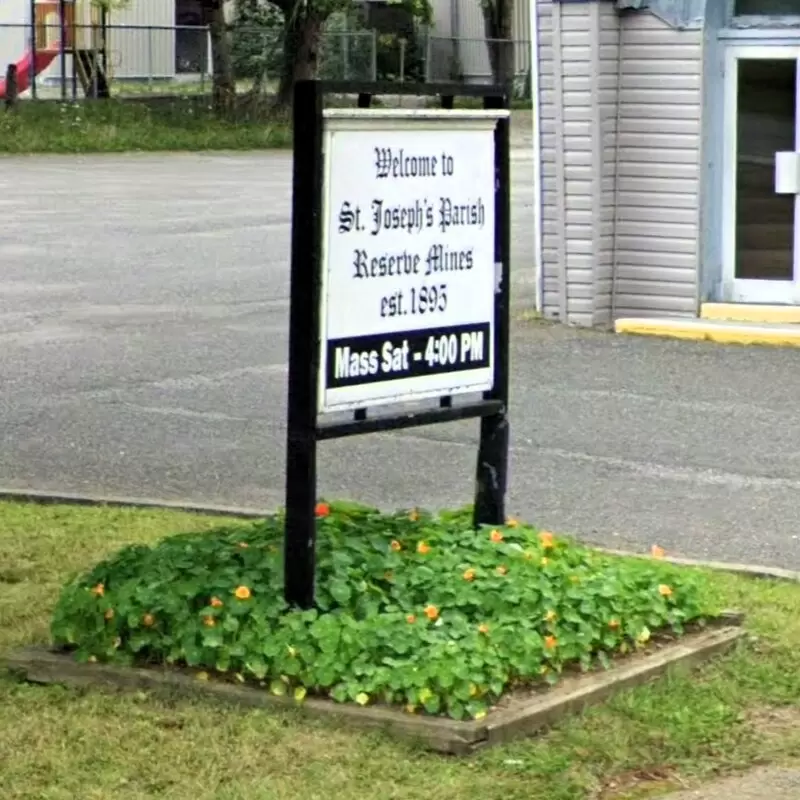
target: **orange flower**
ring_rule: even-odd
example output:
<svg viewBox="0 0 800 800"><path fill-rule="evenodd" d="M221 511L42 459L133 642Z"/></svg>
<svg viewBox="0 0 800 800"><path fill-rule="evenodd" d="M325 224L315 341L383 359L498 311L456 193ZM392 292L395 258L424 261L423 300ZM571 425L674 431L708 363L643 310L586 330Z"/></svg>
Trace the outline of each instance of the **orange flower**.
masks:
<svg viewBox="0 0 800 800"><path fill-rule="evenodd" d="M476 576L476 570L472 568L469 568L464 571L463 575L463 579L467 581L473 581Z"/></svg>
<svg viewBox="0 0 800 800"><path fill-rule="evenodd" d="M235 597L240 600L246 600L251 597L251 593L250 589L246 586L243 585L236 588L234 592Z"/></svg>
<svg viewBox="0 0 800 800"><path fill-rule="evenodd" d="M489 633L489 627L487 624L483 623L479 625L478 629L479 633L486 635Z"/></svg>
<svg viewBox="0 0 800 800"><path fill-rule="evenodd" d="M406 616L406 620L408 624L414 624L416 621L416 617L414 614L410 614Z"/></svg>
<svg viewBox="0 0 800 800"><path fill-rule="evenodd" d="M215 617L208 615L203 618L203 624L208 627L214 627L216 623Z"/></svg>
<svg viewBox="0 0 800 800"><path fill-rule="evenodd" d="M506 566L502 565L499 565L496 569L496 573L501 576L507 574L508 571Z"/></svg>
<svg viewBox="0 0 800 800"><path fill-rule="evenodd" d="M102 597L104 594L104 583L99 583L91 589L91 593L98 597Z"/></svg>
<svg viewBox="0 0 800 800"><path fill-rule="evenodd" d="M420 541L417 546L417 553L424 555L430 552L430 547L425 541Z"/></svg>
<svg viewBox="0 0 800 800"><path fill-rule="evenodd" d="M539 539L541 544L543 548L548 549L553 548L555 544L555 539L554 535L550 532L546 531L542 531L539 535Z"/></svg>
<svg viewBox="0 0 800 800"><path fill-rule="evenodd" d="M557 617L556 611L552 610L548 610L544 618L545 621L549 623L554 622Z"/></svg>
<svg viewBox="0 0 800 800"><path fill-rule="evenodd" d="M651 556L655 559L663 559L665 555L665 550L655 543L651 548Z"/></svg>
<svg viewBox="0 0 800 800"><path fill-rule="evenodd" d="M437 607L433 605L429 605L425 608L424 612L428 619L432 621L436 620L439 616L439 611Z"/></svg>
<svg viewBox="0 0 800 800"><path fill-rule="evenodd" d="M544 642L546 649L552 650L556 647L558 643L556 637L552 635L546 636Z"/></svg>
<svg viewBox="0 0 800 800"><path fill-rule="evenodd" d="M499 543L503 541L504 537L500 531L495 529L491 531L490 536L490 540L494 543Z"/></svg>
<svg viewBox="0 0 800 800"><path fill-rule="evenodd" d="M115 613L113 608L108 608L110 609L107 609L104 615L105 619L111 621L114 617Z"/></svg>
<svg viewBox="0 0 800 800"><path fill-rule="evenodd" d="M619 620L615 619L611 619L608 623L608 627L612 630L616 630L620 627L620 623Z"/></svg>
<svg viewBox="0 0 800 800"><path fill-rule="evenodd" d="M514 518L509 518L506 523L507 527L514 528L518 527L519 525L519 521Z"/></svg>
<svg viewBox="0 0 800 800"><path fill-rule="evenodd" d="M238 545L239 548L243 549L247 549L249 546L250 545L246 542L240 542Z"/></svg>
<svg viewBox="0 0 800 800"><path fill-rule="evenodd" d="M391 550L395 552L398 552L402 550L402 546L400 542L396 540L393 540L390 545Z"/></svg>
<svg viewBox="0 0 800 800"><path fill-rule="evenodd" d="M331 512L329 504L324 502L318 502L315 507L315 515L320 518L329 516Z"/></svg>
<svg viewBox="0 0 800 800"><path fill-rule="evenodd" d="M416 509L412 509L414 510L410 511L408 517L410 521L414 522L418 521L419 517L419 513Z"/></svg>
<svg viewBox="0 0 800 800"><path fill-rule="evenodd" d="M142 624L146 627L151 627L155 624L155 619L153 615L149 613L145 613L142 618Z"/></svg>
<svg viewBox="0 0 800 800"><path fill-rule="evenodd" d="M214 608L219 608L223 606L223 601L219 598L215 596L211 598L210 602L210 606Z"/></svg>
<svg viewBox="0 0 800 800"><path fill-rule="evenodd" d="M663 597L667 598L672 596L673 592L672 588L669 586L664 584L660 584L658 588L659 594Z"/></svg>

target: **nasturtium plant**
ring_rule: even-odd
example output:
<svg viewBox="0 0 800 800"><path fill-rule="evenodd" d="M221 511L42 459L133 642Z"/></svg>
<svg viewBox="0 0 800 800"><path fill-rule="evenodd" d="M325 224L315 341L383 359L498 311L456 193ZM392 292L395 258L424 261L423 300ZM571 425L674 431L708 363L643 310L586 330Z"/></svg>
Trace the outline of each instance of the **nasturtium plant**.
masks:
<svg viewBox="0 0 800 800"><path fill-rule="evenodd" d="M614 659L645 646L658 634L680 635L688 624L700 624L712 614L701 574L677 568L656 557L642 560L615 558L510 519L504 526L472 529L469 510L432 514L417 510L389 514L351 503L318 504L316 609L304 611L287 609L283 600L282 551L283 517L279 514L261 521L171 537L151 547L136 545L122 550L64 586L51 624L54 642L84 660L143 665L172 665L256 686L301 702L307 695L326 696L342 703L398 705L413 713L480 719L501 696L515 689L556 683L565 669L607 668Z"/></svg>

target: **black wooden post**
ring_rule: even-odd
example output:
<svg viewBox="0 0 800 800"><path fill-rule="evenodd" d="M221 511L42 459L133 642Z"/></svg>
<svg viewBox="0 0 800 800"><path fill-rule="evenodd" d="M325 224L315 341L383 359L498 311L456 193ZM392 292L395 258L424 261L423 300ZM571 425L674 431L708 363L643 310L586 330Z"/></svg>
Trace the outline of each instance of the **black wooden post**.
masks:
<svg viewBox="0 0 800 800"><path fill-rule="evenodd" d="M499 268L499 284L495 292L494 388L485 394L485 399L501 401L499 412L481 418L474 510L474 522L476 527L483 524L500 525L505 523L505 497L508 473L509 426L507 418L509 387L510 282L510 120L506 118L498 120L495 131L495 261ZM486 109L508 109L508 96L486 96L483 103Z"/></svg>
<svg viewBox="0 0 800 800"><path fill-rule="evenodd" d="M291 606L310 608L314 603L317 418L320 319L319 312L321 280L322 192L323 157L322 152L322 92L318 81L299 81L294 88L293 115L293 180L288 398L286 469L286 509L284 555L285 600Z"/></svg>
<svg viewBox="0 0 800 800"><path fill-rule="evenodd" d="M18 92L17 67L14 63L7 66L5 88L5 103L7 111L13 109L16 103Z"/></svg>

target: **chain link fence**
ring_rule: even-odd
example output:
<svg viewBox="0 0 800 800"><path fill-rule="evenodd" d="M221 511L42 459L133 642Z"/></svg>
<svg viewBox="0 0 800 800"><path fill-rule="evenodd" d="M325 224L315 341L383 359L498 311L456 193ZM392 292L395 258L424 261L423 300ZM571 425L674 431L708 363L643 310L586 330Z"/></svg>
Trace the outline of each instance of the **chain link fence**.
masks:
<svg viewBox="0 0 800 800"><path fill-rule="evenodd" d="M169 94L205 93L209 90L213 65L208 28L195 26L72 26L68 31L60 27L0 24L0 72L5 73L6 64L17 64L22 97L60 97L82 95L86 80L103 73L115 97L148 93ZM492 63L503 48L512 48L505 62L513 65L516 93L525 97L528 84L529 42L504 42L436 36L421 29L411 35L383 34L374 29L354 28L343 14L330 17L321 35L318 49L317 74L322 79L348 81L492 83ZM280 28L234 25L229 35L237 90L246 91L255 87L266 93L274 91L282 71L284 56L283 34ZM35 42L36 58L31 57Z"/></svg>

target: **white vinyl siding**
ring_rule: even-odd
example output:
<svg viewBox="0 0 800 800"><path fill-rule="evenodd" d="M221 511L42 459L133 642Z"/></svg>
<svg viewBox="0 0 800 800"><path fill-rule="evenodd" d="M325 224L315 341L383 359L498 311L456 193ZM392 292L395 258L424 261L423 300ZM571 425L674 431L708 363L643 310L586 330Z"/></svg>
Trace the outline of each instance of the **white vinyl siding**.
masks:
<svg viewBox="0 0 800 800"><path fill-rule="evenodd" d="M621 79L619 90L616 179L615 282L615 317L657 315L696 316L699 250L699 204L702 85L702 32L698 30L676 30L650 13L638 13L623 18L620 34Z"/></svg>

